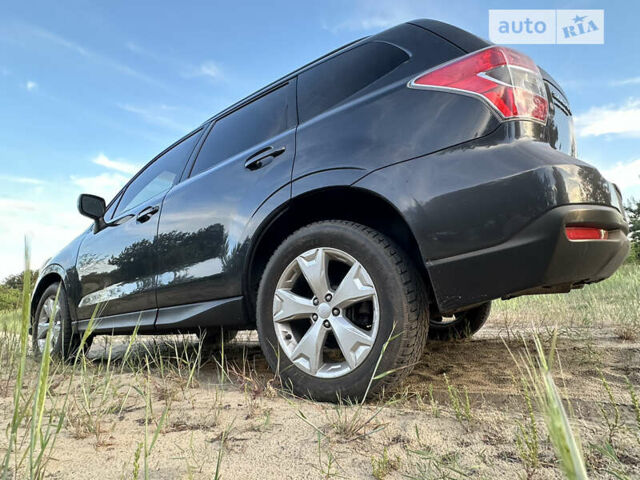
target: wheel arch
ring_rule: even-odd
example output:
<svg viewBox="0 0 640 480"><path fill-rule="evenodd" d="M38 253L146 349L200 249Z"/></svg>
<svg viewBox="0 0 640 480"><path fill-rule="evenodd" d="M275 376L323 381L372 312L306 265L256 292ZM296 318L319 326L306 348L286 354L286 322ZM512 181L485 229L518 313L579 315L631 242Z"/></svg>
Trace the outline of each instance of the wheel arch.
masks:
<svg viewBox="0 0 640 480"><path fill-rule="evenodd" d="M34 315L41 297L45 290L52 284L58 282L62 283L64 286L64 271L61 266L53 265L48 265L44 274L40 276L31 297L31 314Z"/></svg>
<svg viewBox="0 0 640 480"><path fill-rule="evenodd" d="M254 320L257 291L262 274L269 260L277 248L287 237L300 228L311 223L324 220L345 220L360 223L383 233L403 249L422 276L429 290L429 298L434 298L431 294L431 282L417 242L410 227L402 215L392 203L378 194L370 190L352 186L336 186L309 191L293 198L285 207L269 219L265 220L256 233L256 239L250 250L245 273L244 294L247 301L247 314Z"/></svg>

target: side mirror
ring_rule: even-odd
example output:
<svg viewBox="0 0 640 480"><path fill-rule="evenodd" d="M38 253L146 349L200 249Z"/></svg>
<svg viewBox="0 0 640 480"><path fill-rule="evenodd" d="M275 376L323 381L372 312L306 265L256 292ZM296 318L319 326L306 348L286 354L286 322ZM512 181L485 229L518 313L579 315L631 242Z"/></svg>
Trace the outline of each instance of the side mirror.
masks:
<svg viewBox="0 0 640 480"><path fill-rule="evenodd" d="M78 209L81 214L94 220L97 221L104 216L106 209L105 201L103 198L89 194L81 194L78 199Z"/></svg>

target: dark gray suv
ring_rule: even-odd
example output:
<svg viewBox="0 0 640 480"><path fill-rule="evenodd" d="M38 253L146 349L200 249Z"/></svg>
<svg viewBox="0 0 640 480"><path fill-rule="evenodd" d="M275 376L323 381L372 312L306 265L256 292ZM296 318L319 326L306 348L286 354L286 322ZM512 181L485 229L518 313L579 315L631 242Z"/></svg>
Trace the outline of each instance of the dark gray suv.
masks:
<svg viewBox="0 0 640 480"><path fill-rule="evenodd" d="M445 339L474 334L488 318L491 300L529 294L563 292L608 278L624 260L629 248L620 192L593 167L576 158L570 105L560 86L528 57L509 48L495 46L453 26L430 20L415 20L349 44L280 79L211 118L154 158L106 205L100 197L82 195L78 209L94 223L46 265L34 292L32 335L36 351L53 327L54 355L75 355L80 336L95 315L92 334L197 332L209 341L231 338L238 329L257 329L266 359L296 393L333 401L337 396L357 398L398 382L418 359L428 338ZM61 288L59 313L52 314L53 299Z"/></svg>

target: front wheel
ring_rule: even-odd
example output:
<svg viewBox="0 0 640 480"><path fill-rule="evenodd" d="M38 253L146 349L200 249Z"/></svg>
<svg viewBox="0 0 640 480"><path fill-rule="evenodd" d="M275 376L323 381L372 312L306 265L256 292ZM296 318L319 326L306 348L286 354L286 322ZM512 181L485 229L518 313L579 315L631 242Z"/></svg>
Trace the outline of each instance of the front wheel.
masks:
<svg viewBox="0 0 640 480"><path fill-rule="evenodd" d="M470 338L482 327L487 320L489 316L491 308L491 302L488 302L469 309L455 313L452 317L431 317L428 338L430 340L446 341Z"/></svg>
<svg viewBox="0 0 640 480"><path fill-rule="evenodd" d="M422 352L428 327L427 310L424 306L424 287L420 277L402 251L381 233L359 224L343 221L323 221L301 228L284 241L270 259L260 283L257 305L257 326L261 347L270 366L294 393L322 401L335 401L341 398L359 399L398 383L418 360Z"/></svg>
<svg viewBox="0 0 640 480"><path fill-rule="evenodd" d="M74 358L81 346L81 336L73 333L71 319L69 314L66 293L62 283L56 282L47 287L40 298L34 315L32 319L32 348L36 356L41 356L44 351L48 332L50 329L50 352L52 357L67 359ZM88 337L83 347L83 351L87 351L91 346L92 337Z"/></svg>

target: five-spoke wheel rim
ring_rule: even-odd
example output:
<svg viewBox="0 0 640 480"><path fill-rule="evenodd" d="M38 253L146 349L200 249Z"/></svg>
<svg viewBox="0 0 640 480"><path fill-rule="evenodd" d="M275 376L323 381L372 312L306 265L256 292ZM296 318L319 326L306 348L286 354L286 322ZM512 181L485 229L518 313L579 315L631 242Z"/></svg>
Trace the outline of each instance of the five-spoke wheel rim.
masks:
<svg viewBox="0 0 640 480"><path fill-rule="evenodd" d="M316 248L300 254L286 267L277 284L273 301L273 319L275 331L281 348L294 365L310 375L321 378L333 378L345 375L360 366L373 347L379 327L379 304L376 289L368 272L355 258L343 251L333 248Z"/></svg>
<svg viewBox="0 0 640 480"><path fill-rule="evenodd" d="M36 333L37 333L37 341L40 352L44 351L46 342L46 338L49 328L52 328L50 339L50 345L54 346L58 340L61 329L61 317L60 310L56 305L54 297L48 297L44 302L40 311ZM55 312L55 317L52 319Z"/></svg>

